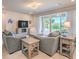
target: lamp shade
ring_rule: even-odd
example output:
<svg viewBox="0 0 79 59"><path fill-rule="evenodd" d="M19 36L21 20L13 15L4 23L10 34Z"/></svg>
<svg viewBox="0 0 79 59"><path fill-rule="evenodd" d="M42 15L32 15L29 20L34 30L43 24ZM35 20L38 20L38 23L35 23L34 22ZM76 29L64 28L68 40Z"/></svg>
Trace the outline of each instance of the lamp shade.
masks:
<svg viewBox="0 0 79 59"><path fill-rule="evenodd" d="M65 28L70 28L71 26L71 22L70 21L66 21L64 24Z"/></svg>
<svg viewBox="0 0 79 59"><path fill-rule="evenodd" d="M36 28L35 27L31 27L30 30L31 33L36 33Z"/></svg>

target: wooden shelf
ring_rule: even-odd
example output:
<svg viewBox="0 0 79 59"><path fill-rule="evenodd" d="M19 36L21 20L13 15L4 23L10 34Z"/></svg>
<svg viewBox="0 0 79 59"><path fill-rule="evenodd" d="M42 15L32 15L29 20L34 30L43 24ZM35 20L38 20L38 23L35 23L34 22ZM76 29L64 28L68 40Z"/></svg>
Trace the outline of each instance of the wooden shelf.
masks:
<svg viewBox="0 0 79 59"><path fill-rule="evenodd" d="M70 51L64 50L62 50L62 54L67 57L71 56L70 55Z"/></svg>
<svg viewBox="0 0 79 59"><path fill-rule="evenodd" d="M70 48L62 47L62 49L67 50L65 51L70 51Z"/></svg>
<svg viewBox="0 0 79 59"><path fill-rule="evenodd" d="M65 53L61 53L64 54L62 55L68 57L69 59L69 55Z"/></svg>

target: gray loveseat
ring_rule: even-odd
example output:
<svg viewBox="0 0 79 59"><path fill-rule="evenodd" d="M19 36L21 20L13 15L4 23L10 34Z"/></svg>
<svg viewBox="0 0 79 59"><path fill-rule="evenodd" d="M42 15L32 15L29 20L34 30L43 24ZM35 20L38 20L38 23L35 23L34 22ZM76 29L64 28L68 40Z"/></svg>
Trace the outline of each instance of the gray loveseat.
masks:
<svg viewBox="0 0 79 59"><path fill-rule="evenodd" d="M21 48L21 39L26 37L21 37L17 35L14 37L11 32L6 31L2 33L2 35L3 43L5 47L9 53L10 54L15 52L16 51L20 50Z"/></svg>
<svg viewBox="0 0 79 59"><path fill-rule="evenodd" d="M35 35L32 34L30 35L40 40L40 44L39 47L40 45L39 49L43 52L49 55L50 56L52 56L55 52L56 54L57 48L58 50L59 37L59 33L58 32L55 32L51 33L47 36L38 35L36 34L37 35L33 34Z"/></svg>

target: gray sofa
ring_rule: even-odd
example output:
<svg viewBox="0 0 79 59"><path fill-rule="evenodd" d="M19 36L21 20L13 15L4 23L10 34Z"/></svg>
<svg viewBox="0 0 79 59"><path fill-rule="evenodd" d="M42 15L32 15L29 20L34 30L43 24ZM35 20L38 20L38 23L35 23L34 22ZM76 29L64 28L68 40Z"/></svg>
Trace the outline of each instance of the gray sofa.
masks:
<svg viewBox="0 0 79 59"><path fill-rule="evenodd" d="M20 50L21 48L21 39L25 37L16 36L14 37L10 32L6 31L2 33L2 35L3 43L6 49L8 50L9 54L14 53L16 51Z"/></svg>
<svg viewBox="0 0 79 59"><path fill-rule="evenodd" d="M30 35L40 40L40 42L39 47L40 45L39 49L43 52L49 55L50 56L52 56L55 52L56 54L57 48L58 50L59 37L59 33L55 32L52 33L51 32L48 36L36 35L38 34L34 35L36 34L32 35L34 34Z"/></svg>

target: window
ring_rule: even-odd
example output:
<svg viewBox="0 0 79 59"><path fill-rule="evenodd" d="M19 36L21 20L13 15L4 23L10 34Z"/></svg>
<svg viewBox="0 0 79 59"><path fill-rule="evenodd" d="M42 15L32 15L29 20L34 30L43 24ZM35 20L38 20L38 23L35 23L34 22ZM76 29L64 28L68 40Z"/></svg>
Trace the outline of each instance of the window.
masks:
<svg viewBox="0 0 79 59"><path fill-rule="evenodd" d="M63 12L65 13L58 13L54 15L42 16L42 22L41 20L42 28L41 29L43 34L47 35L49 32L58 31L66 29L64 27L64 23L67 19L67 12Z"/></svg>

